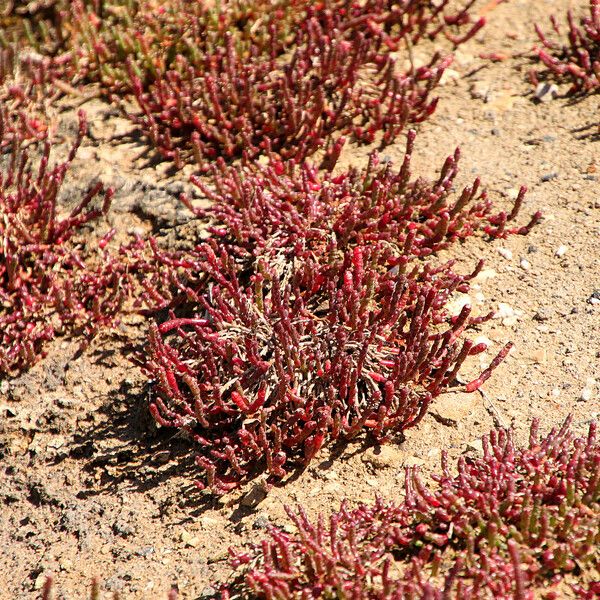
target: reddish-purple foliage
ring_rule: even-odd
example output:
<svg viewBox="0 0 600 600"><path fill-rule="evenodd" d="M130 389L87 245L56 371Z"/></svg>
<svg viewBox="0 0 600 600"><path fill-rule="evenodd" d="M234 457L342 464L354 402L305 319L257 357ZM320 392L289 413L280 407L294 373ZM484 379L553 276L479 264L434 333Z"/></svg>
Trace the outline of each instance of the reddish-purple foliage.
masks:
<svg viewBox="0 0 600 600"><path fill-rule="evenodd" d="M527 448L516 447L511 431L495 430L483 439L483 457L458 459L458 474L451 473L444 453L441 473L433 476L436 486L431 490L421 481L417 468L407 468L404 500L399 503L377 499L374 504L351 509L346 503L326 521L322 515L313 523L301 508L287 511L297 530L292 535L272 526L268 537L250 552L232 552L233 567L245 566L244 582L223 593L225 598L293 598L428 599L433 600L487 598L526 600L541 597L549 600L564 597L564 587L570 584L578 598L594 599L600 592L600 582L591 580L600 568L600 452L596 424L591 424L587 438L578 438L571 432L569 418L560 429L554 429L543 439L538 438L538 422L533 423Z"/></svg>
<svg viewBox="0 0 600 600"><path fill-rule="evenodd" d="M164 157L173 160L179 168L185 160L195 159L201 168L206 169L214 157L254 159L257 155L275 152L282 158L300 161L319 150L338 153L345 134L364 144L379 139L382 145L390 143L407 124L421 122L434 111L436 102L429 97L451 59L433 56L429 64L400 74L388 51L427 36L433 39L442 32L457 45L474 35L483 24L483 19L471 25L468 10L473 2L455 15L445 14L448 2L412 1L400 5L381 0L365 2L282 3L278 9L288 14L283 26L278 20L256 20L257 30L264 30L259 42L252 26L253 36L240 48L240 39L234 32L224 31L220 44L212 43L207 49L177 54L171 65L153 64L151 82L148 86L147 70L131 59L129 74L140 113L132 116ZM290 29L298 29L292 43L282 44ZM469 29L455 35L452 30L466 25ZM281 56L286 47L293 48L286 56Z"/></svg>
<svg viewBox="0 0 600 600"><path fill-rule="evenodd" d="M67 82L99 81L102 93L134 94L140 111L132 116L162 155L181 167L184 161L196 160L203 169L215 156L252 158L275 151L284 159L293 158L299 161L319 150L331 150L343 135L350 135L359 142L391 142L407 123L418 123L436 108L430 94L450 60L434 55L429 64L400 74L389 52L403 50L408 60L411 45L426 37L447 36L456 46L474 35L484 24L483 18L473 22L469 13L473 0L456 12L449 11L449 1L413 0L399 4L388 0L372 0L362 3L340 0L317 3L300 0L277 0L268 10L259 3L237 0L211 5L172 0L159 7L145 1L128 5L77 1L72 3L58 1L53 8L56 39L53 44L46 41L37 49L54 48L47 62Z"/></svg>
<svg viewBox="0 0 600 600"><path fill-rule="evenodd" d="M310 167L290 168L288 175L278 174L280 163L242 179L234 169L216 179L218 192L211 192L218 224L210 229L220 241L199 246L193 255L173 260L173 265L192 273L201 273L205 286L202 290L182 283L180 287L194 303L189 314L152 327L144 369L156 383L156 397L150 406L159 424L185 430L202 449L198 461L213 491L227 491L264 467L274 477L283 477L293 465L307 463L323 444L369 431L379 441L418 422L432 400L451 384L465 358L486 348L460 339L464 328L483 319L469 319L469 309L449 320L443 307L454 290L467 290L469 277L453 273L453 261L435 267L418 260L483 227L494 235L506 235L506 222L515 216L525 191L510 214L491 215L491 204L475 182L451 202L449 191L456 174L456 156L448 159L436 184L409 181L409 164L414 135L410 133L407 157L398 173L389 165L379 168L374 154L366 170L319 177ZM509 350L507 346L484 374L467 386L470 391L477 389Z"/></svg>
<svg viewBox="0 0 600 600"><path fill-rule="evenodd" d="M41 57L22 57L17 61L14 47L0 49L0 151L8 146L29 139L43 141L47 135L48 125L44 116L44 106L56 97L56 92L50 89L49 83L48 60Z"/></svg>
<svg viewBox="0 0 600 600"><path fill-rule="evenodd" d="M328 6L333 14L344 18L344 22L339 25L343 28L359 28L367 34L381 37L386 46L393 50L398 50L409 38L413 44L425 37L432 40L441 34L457 46L472 38L485 24L485 18L480 18L474 21L469 12L474 4L474 0L469 0L465 6L457 12L449 12L453 7L450 0L442 0L436 3L429 0L410 0L401 4L387 0L369 0L365 2L355 2L347 0L341 3L329 2Z"/></svg>
<svg viewBox="0 0 600 600"><path fill-rule="evenodd" d="M79 132L66 160L53 167L49 167L51 142L47 139L36 171L31 165L27 151L22 149L18 139L14 138L12 152L5 160L9 163L0 175L0 297L2 305L0 312L0 372L14 371L32 364L42 352L43 343L64 327L87 326L104 322L117 310L121 294L117 279L112 275L110 262L100 271L86 268L82 254L71 241L80 228L107 212L113 191L105 191L102 208L91 208L93 201L102 191L102 185L93 186L68 216L60 218L57 199L66 174L81 142L86 128L85 119L80 115Z"/></svg>
<svg viewBox="0 0 600 600"><path fill-rule="evenodd" d="M511 211L493 214L493 205L477 179L455 196L454 185L459 166L460 150L447 158L436 181L429 182L421 178L411 181L411 160L416 134L412 129L409 133L403 165L396 171L390 162L381 164L378 153L371 153L366 169L351 168L335 175L330 171L321 174L309 164L297 165L275 161L268 166L255 166L246 170L228 168L219 160L211 169L212 187L207 186L201 179L193 176L192 180L212 203L209 209L195 210L186 196L181 198L196 215L211 220L208 231L239 258L259 256L274 249L287 253L288 257L324 251L331 235L335 234L337 246L344 250L350 247L382 242L404 250L397 259L403 263L418 257L422 258L446 248L454 242L465 239L480 230L494 238L501 238L511 234L526 234L542 215L538 211L527 226L506 227L517 217L527 190L522 188Z"/></svg>
<svg viewBox="0 0 600 600"><path fill-rule="evenodd" d="M423 37L434 38L442 34L457 45L472 37L484 25L484 19L473 20L469 13L474 1L469 0L465 6L455 11L450 1L410 0L400 3L384 0L370 0L358 3L351 0L328 0L318 3L307 0L224 0L218 3L171 0L157 4L152 0L142 0L124 5L121 1L92 2L56 0L43 29L32 26L40 40L40 51L49 47L55 54L60 48L71 60L63 75L73 82L98 81L104 91L110 90L121 93L130 89L129 77L123 66L129 60L145 86L175 65L175 56L182 55L200 69L206 58L222 52L227 34L235 38L236 51L243 55L279 56L291 47L297 27L308 18L335 19L341 28L351 28L373 38L381 38L389 49L398 50L408 39L413 44Z"/></svg>
<svg viewBox="0 0 600 600"><path fill-rule="evenodd" d="M568 14L568 45L550 40L546 36L537 24L536 31L544 48L537 50L537 55L547 68L550 74L558 79L571 81L570 93L588 92L598 89L600 85L600 0L590 0L590 16L582 19L578 26L571 10ZM551 20L552 26L557 35L561 36L561 30L556 17L552 16Z"/></svg>
<svg viewBox="0 0 600 600"><path fill-rule="evenodd" d="M208 293L198 298L198 314L191 318L175 318L152 328L145 371L157 382L150 411L161 425L185 430L198 444L202 454L196 459L213 491L224 492L250 477L258 467L281 479L295 463L306 464L325 442L352 437L367 429L378 441L419 422L433 398L452 382L466 356L486 349L458 339L470 315L466 309L452 326L436 328L443 320L443 306L449 294L468 279L455 274L447 267L415 269L408 275L385 266L393 255L383 247L358 248L328 263L302 257L287 265L285 261L259 259L256 272L244 284L245 276L224 251L218 257L208 245L204 247L205 261L198 266L213 280Z"/></svg>
<svg viewBox="0 0 600 600"><path fill-rule="evenodd" d="M429 98L431 90L436 86L448 62L435 56L429 65L404 75L396 73L394 62L387 53L380 53L374 41L360 33L349 35L334 28L324 27L315 17L306 21L298 32L295 51L284 62L268 56L242 56L236 52L233 36L226 36L226 52L208 57L199 68L181 56L175 69L166 72L145 90L140 80L131 69L135 97L141 112L138 116L131 115L164 157L172 159L179 168L187 158L194 158L202 170L207 170L209 162L216 157L254 159L260 154L277 153L282 159L300 162L320 149L332 150L341 136L350 135L357 141L371 143L380 132L382 145L390 143L407 124L422 121L433 112L436 103Z"/></svg>

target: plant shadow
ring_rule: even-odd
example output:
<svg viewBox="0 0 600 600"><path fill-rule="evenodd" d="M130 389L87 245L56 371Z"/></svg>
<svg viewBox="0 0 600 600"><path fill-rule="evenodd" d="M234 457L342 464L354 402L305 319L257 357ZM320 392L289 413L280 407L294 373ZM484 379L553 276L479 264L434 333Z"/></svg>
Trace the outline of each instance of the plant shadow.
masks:
<svg viewBox="0 0 600 600"><path fill-rule="evenodd" d="M312 461L307 465L291 464L289 473L283 481L265 477L265 469L259 466L240 487L225 497L216 496L208 490L202 490L194 481L194 477L201 474L195 460L199 447L189 438L177 431L157 426L148 409L151 388L147 385L141 390L134 390L124 381L104 401L97 411L102 416L98 421L88 423L74 434L68 455L56 460L60 463L68 457L83 462L82 471L88 475L89 485L77 493L77 498L84 499L107 494L112 495L125 492L149 493L172 482L177 486L177 494L167 495L158 503L161 516L174 504L184 511L182 522L189 521L210 510L222 508L224 501L232 510L231 521L236 522L260 510L260 503L248 506L247 498L262 481L267 481L267 487L282 488L298 480L308 467L320 473L327 472L343 455L346 460L377 443L373 440L360 435L350 446L347 441L339 440L328 446L325 459ZM98 352L97 360L104 361L104 352Z"/></svg>
<svg viewBox="0 0 600 600"><path fill-rule="evenodd" d="M600 141L600 122L590 124L580 127L572 129L571 133L575 135L576 139L584 141L590 141L595 142Z"/></svg>
<svg viewBox="0 0 600 600"><path fill-rule="evenodd" d="M87 423L74 434L68 455L57 459L59 463L68 458L83 462L82 469L91 483L77 493L77 498L84 499L100 495L127 492L148 493L174 479L178 486L177 498L173 500L182 508L194 509L187 515L191 518L218 506L218 498L204 492L192 481L197 468L195 464L193 443L179 434L156 425L148 410L148 389L144 388L141 392L133 392L125 381L106 398L97 411L101 416L100 420ZM171 502L167 501L160 509L162 514ZM105 357L99 355L100 362Z"/></svg>

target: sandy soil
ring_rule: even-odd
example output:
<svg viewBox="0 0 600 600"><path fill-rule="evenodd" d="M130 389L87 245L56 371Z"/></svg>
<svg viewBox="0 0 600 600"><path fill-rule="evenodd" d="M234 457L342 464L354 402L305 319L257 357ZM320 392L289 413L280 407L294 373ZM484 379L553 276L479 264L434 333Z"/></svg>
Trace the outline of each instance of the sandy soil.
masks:
<svg viewBox="0 0 600 600"><path fill-rule="evenodd" d="M460 49L440 91L441 101L436 114L420 128L413 173L431 177L459 143L463 153L460 185L479 175L498 204L509 203L522 183L530 189L521 219L541 208L545 219L529 235L491 243L472 239L452 252L466 273L481 256L487 263L469 296L478 310L498 309L500 316L472 333L492 341L483 365L510 339L516 347L479 394L449 393L439 399L417 429L407 431L405 439L381 449L366 449L358 443L321 453L311 466L264 496L259 483L218 500L199 493L193 485L194 467L186 441L156 428L146 411L145 379L126 358L133 350L143 348L145 324L139 317L127 318L116 332L104 334L81 354L76 341L57 339L46 358L26 374L0 383L0 598L37 598L46 575L54 574L58 597L84 598L92 577L101 577L103 592L121 591L124 598L164 598L171 587L178 587L182 598L210 598L227 573L226 549L259 539L267 523L286 524L284 505L299 503L311 514L337 508L343 496L355 501L371 499L376 492L392 496L400 493L404 465L421 465L426 473L437 467L442 448L452 457L479 450L478 437L495 425L512 425L523 441L532 418L539 417L545 432L572 412L575 426L581 432L600 411L600 304L593 304L593 294L600 296L600 137L598 133L599 95L575 102L562 97L536 105L526 75L532 64L526 55L535 42L534 21L545 23L549 13L562 14L571 3L566 0L512 0L491 12L489 26ZM115 211L109 220L123 227L152 227L159 236L185 237L187 212L177 204L177 193L187 186L184 174L166 177L166 165L142 168L140 140L128 138L129 124L97 99L84 105L92 121L92 138L85 141L75 165L65 202L95 176L116 187ZM348 148L343 160L362 165L368 150ZM478 58L483 51L508 54L507 60L494 63ZM384 153L397 161L403 154L402 141ZM481 369L479 359L466 370L465 378Z"/></svg>

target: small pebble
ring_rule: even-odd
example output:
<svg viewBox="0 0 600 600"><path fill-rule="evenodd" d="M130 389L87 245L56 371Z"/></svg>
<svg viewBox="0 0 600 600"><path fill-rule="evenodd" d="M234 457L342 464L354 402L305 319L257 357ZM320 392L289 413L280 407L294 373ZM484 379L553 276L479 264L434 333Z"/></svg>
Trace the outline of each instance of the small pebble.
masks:
<svg viewBox="0 0 600 600"><path fill-rule="evenodd" d="M67 558L63 559L59 562L60 569L63 571L70 571L73 565L72 561L70 559Z"/></svg>
<svg viewBox="0 0 600 600"><path fill-rule="evenodd" d="M530 254L539 252L537 246L533 245L529 245L527 249L527 252Z"/></svg>
<svg viewBox="0 0 600 600"><path fill-rule="evenodd" d="M558 173L556 172L551 172L553 173L548 173L541 176L540 180L542 181L540 182L548 182L558 177Z"/></svg>
<svg viewBox="0 0 600 600"><path fill-rule="evenodd" d="M382 445L384 446L373 447L366 450L362 457L363 462L367 462L377 469L383 469L394 465L400 460L398 451L395 447L388 445Z"/></svg>
<svg viewBox="0 0 600 600"><path fill-rule="evenodd" d="M581 390L580 401L587 401L591 400L594 394L594 389L597 383L594 378L587 378L585 387Z"/></svg>
<svg viewBox="0 0 600 600"><path fill-rule="evenodd" d="M483 448L483 444L481 439L475 439L468 443L467 444L467 450L474 451L480 453L482 452Z"/></svg>
<svg viewBox="0 0 600 600"><path fill-rule="evenodd" d="M252 528L256 530L259 529L266 529L269 527L270 523L268 516L264 515L260 515L254 522L252 526Z"/></svg>
<svg viewBox="0 0 600 600"><path fill-rule="evenodd" d="M586 387L582 390L580 398L583 401L587 401L591 400L593 392L591 388Z"/></svg>
<svg viewBox="0 0 600 600"><path fill-rule="evenodd" d="M552 316L552 312L550 309L546 308L541 308L534 314L533 319L536 321L541 322L549 320Z"/></svg>
<svg viewBox="0 0 600 600"><path fill-rule="evenodd" d="M480 283L480 282L484 282L495 277L496 277L497 273L494 269L484 268L473 280L473 282Z"/></svg>
<svg viewBox="0 0 600 600"><path fill-rule="evenodd" d="M540 82L537 87L534 94L536 99L541 102L548 102L555 99L558 95L559 91L557 85L546 82Z"/></svg>
<svg viewBox="0 0 600 600"><path fill-rule="evenodd" d="M500 319L507 318L515 316L515 310L511 306L506 303L499 302L498 309L495 313L495 317Z"/></svg>
<svg viewBox="0 0 600 600"><path fill-rule="evenodd" d="M555 256L560 258L562 257L566 254L568 249L566 245L560 245L556 250L555 252Z"/></svg>
<svg viewBox="0 0 600 600"><path fill-rule="evenodd" d="M494 315L494 319L500 319L503 325L512 326L516 324L522 314L522 311L513 309L510 305L501 302L498 304L498 308Z"/></svg>
<svg viewBox="0 0 600 600"><path fill-rule="evenodd" d="M198 547L201 541L198 536L193 536L185 530L182 530L180 537L181 541L187 546L194 548Z"/></svg>
<svg viewBox="0 0 600 600"><path fill-rule="evenodd" d="M526 270L530 270L531 268L531 263L525 259L523 258L522 257L519 264L522 269Z"/></svg>
<svg viewBox="0 0 600 600"><path fill-rule="evenodd" d="M545 364L547 361L547 351L544 349L539 349L531 352L530 357L531 361L535 364Z"/></svg>
<svg viewBox="0 0 600 600"><path fill-rule="evenodd" d="M47 576L48 575L44 573L40 573L36 578L34 584L34 590L38 590L42 588L46 580Z"/></svg>
<svg viewBox="0 0 600 600"><path fill-rule="evenodd" d="M455 81L460 79L461 75L458 71L447 68L440 79L440 85L445 85L451 81Z"/></svg>
<svg viewBox="0 0 600 600"><path fill-rule="evenodd" d="M588 303L592 305L600 305L600 289L597 289L593 291L593 292L587 300L587 304Z"/></svg>
<svg viewBox="0 0 600 600"><path fill-rule="evenodd" d="M507 260L511 260L513 256L512 252L509 248L499 247L497 250L500 255Z"/></svg>
<svg viewBox="0 0 600 600"><path fill-rule="evenodd" d="M266 498L267 492L263 483L260 482L253 485L251 489L245 494L241 500L241 505L247 507L251 508L255 508L259 504Z"/></svg>

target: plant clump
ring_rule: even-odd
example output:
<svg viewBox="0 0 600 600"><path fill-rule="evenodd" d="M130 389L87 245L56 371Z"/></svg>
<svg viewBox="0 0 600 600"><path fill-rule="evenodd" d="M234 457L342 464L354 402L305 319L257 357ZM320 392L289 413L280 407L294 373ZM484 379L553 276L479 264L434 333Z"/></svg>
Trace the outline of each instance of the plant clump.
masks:
<svg viewBox="0 0 600 600"><path fill-rule="evenodd" d="M469 12L474 0L455 11L449 1L414 0L401 4L385 0L371 0L359 3L348 0L328 0L316 3L305 0L225 0L219 3L176 0L161 2L154 0L109 0L101 2L94 0L52 0L44 11L38 2L37 10L13 5L7 8L6 15L19 15L26 30L26 38L33 48L45 54L70 56L70 66L65 72L73 83L99 82L105 91L130 91L129 75L124 65L130 61L139 77L146 85L176 65L176 57L182 56L199 68L210 57L224 52L226 37L232 36L240 58L259 54L275 58L288 51L293 44L296 30L306 19L316 15L322 23L324 15L344 20L345 26L375 37L383 37L388 48L395 51L408 37L413 44L424 37L431 39L443 34L455 45L459 45L474 35L484 24L484 19L474 20Z"/></svg>
<svg viewBox="0 0 600 600"><path fill-rule="evenodd" d="M51 87L52 71L49 60L42 57L20 52L15 45L0 49L0 151L7 150L13 143L18 144L26 140L44 141L48 136L48 106L57 96L56 90Z"/></svg>
<svg viewBox="0 0 600 600"><path fill-rule="evenodd" d="M234 40L230 34L225 37L225 53L206 57L206 63L199 67L178 56L178 68L167 71L145 90L140 79L132 71L133 91L140 114L129 114L163 156L173 161L179 169L186 160L194 160L202 170L208 170L208 163L219 156L229 160L242 157L248 162L260 156L275 153L282 159L301 162L319 150L330 152L345 135L358 142L371 143L379 136L382 146L391 143L407 124L421 122L434 112L436 101L429 98L449 61L435 56L430 63L409 74L397 74L394 62L387 53L380 53L376 44L361 34L350 35L312 18L301 24L292 54L282 61L269 56L244 57L235 51Z"/></svg>
<svg viewBox="0 0 600 600"><path fill-rule="evenodd" d="M225 492L265 469L273 478L281 478L298 465L306 464L324 444L368 432L379 442L419 422L433 399L453 383L464 359L487 349L461 338L465 328L491 316L471 318L468 306L457 316L447 316L444 307L453 291L467 291L470 276L453 272L453 261L435 266L421 259L482 227L494 235L507 235L506 221L514 219L524 195L523 189L515 210L491 216L491 204L476 182L451 201L450 189L456 173L457 155L448 159L437 183L410 182L409 164L414 136L411 132L405 164L395 173L389 164L378 168L375 154L364 171L351 170L338 176L326 175L322 179L309 167L291 168L286 177L278 163L244 179L226 170L212 193L214 208L213 241L200 245L188 260L188 271L203 274L203 289L179 286L193 302L185 316L175 316L151 328L148 353L143 368L155 384L151 410L158 424L187 432L200 450L197 462L204 473L200 486L209 485L214 492ZM504 348L486 371L466 387L471 392L479 387L511 348Z"/></svg>
<svg viewBox="0 0 600 600"><path fill-rule="evenodd" d="M570 93L586 93L595 91L600 88L600 0L590 0L590 12L589 16L582 18L578 24L571 10L567 13L568 29L567 40L563 42L551 41L537 24L536 31L543 47L537 50L537 56L547 69L546 74L560 81L567 81L571 83ZM555 16L551 16L552 29L559 37L562 33L560 26ZM537 73L533 76L537 80Z"/></svg>
<svg viewBox="0 0 600 600"><path fill-rule="evenodd" d="M117 301L115 297L99 295L93 280L89 280L83 272L81 255L71 242L79 229L107 212L112 196L112 190L105 190L101 208L92 208L93 200L103 192L101 185L93 186L74 209L66 217L60 218L57 199L66 174L84 135L86 124L81 114L78 136L66 160L52 167L49 164L52 143L46 138L37 170L33 168L27 151L23 149L18 139L14 138L6 169L0 175L0 295L2 302L0 313L0 372L9 372L30 365L41 355L44 342L53 338L56 330L64 327L87 324L104 318L103 312L115 312L108 306Z"/></svg>
<svg viewBox="0 0 600 600"><path fill-rule="evenodd" d="M403 164L395 170L391 162L382 160L377 152L371 153L365 169L351 167L334 173L335 162L323 173L308 163L297 165L276 160L246 169L230 168L220 159L211 168L211 186L194 175L190 179L211 202L210 209L196 209L184 194L181 199L197 216L207 220L207 230L219 243L241 260L246 256L257 257L271 251L286 252L288 257L309 250L314 253L324 249L332 233L341 249L378 243L388 244L399 254L405 246L407 251L399 261L403 263L434 254L480 231L495 239L514 234L527 234L542 215L538 211L526 226L514 227L510 225L518 217L527 189L522 187L510 212L493 213L493 204L478 178L462 189L458 195L454 194L460 159L460 149L446 159L435 182L412 177L411 162L417 132L409 130Z"/></svg>
<svg viewBox="0 0 600 600"><path fill-rule="evenodd" d="M434 54L427 65L400 69L391 53L402 50L408 59L413 44L425 37L432 39L443 35L457 46L473 36L485 24L483 19L473 20L469 12L473 2L454 12L447 1L414 0L401 4L380 0L358 3L347 0L329 0L319 3L291 0L264 3L235 0L218 3L146 0L78 1L52 3L52 18L35 22L47 24L37 37L29 31L30 45L43 55L64 90L90 82L100 83L100 93L116 99L162 155L180 168L184 162L195 161L204 170L215 157L252 159L275 152L282 158L300 161L318 151L327 153L346 135L361 143L391 143L407 124L420 122L433 112L437 101L430 97L450 59ZM135 99L137 111L131 111L125 99Z"/></svg>
<svg viewBox="0 0 600 600"><path fill-rule="evenodd" d="M44 354L44 345L58 333L80 333L88 340L99 327L113 325L123 310L125 301L134 297L133 307L137 310L155 310L168 304L174 280L167 271L158 268L152 252L140 237L114 251L108 246L117 231L111 229L94 244L84 243L83 233L96 221L107 214L113 194L112 189L104 190L102 184L94 184L69 213L62 209L60 199L61 189L84 136L87 126L84 115L80 112L78 133L66 159L51 166L52 139L44 134L38 165L34 166L30 156L37 147L25 148L21 136L11 134L6 144L11 151L2 158L0 176L0 375L15 373L32 365Z"/></svg>
<svg viewBox="0 0 600 600"><path fill-rule="evenodd" d="M561 428L555 428L545 437L539 437L537 420L533 422L527 447L517 447L511 430L495 430L483 438L483 457L460 457L456 469L451 472L444 452L441 472L433 476L434 487L425 486L416 467L406 469L405 496L400 503L377 498L373 505L362 504L353 510L345 501L337 513L311 521L302 508L287 511L296 529L292 534L271 526L268 537L248 551L232 551L232 564L244 573L224 594L224 598L295 598L444 599L492 598L526 600L535 598L556 599L564 597L568 590L577 597L591 600L600 594L600 584L594 577L600 566L600 447L594 422L586 437L575 437L568 418Z"/></svg>

